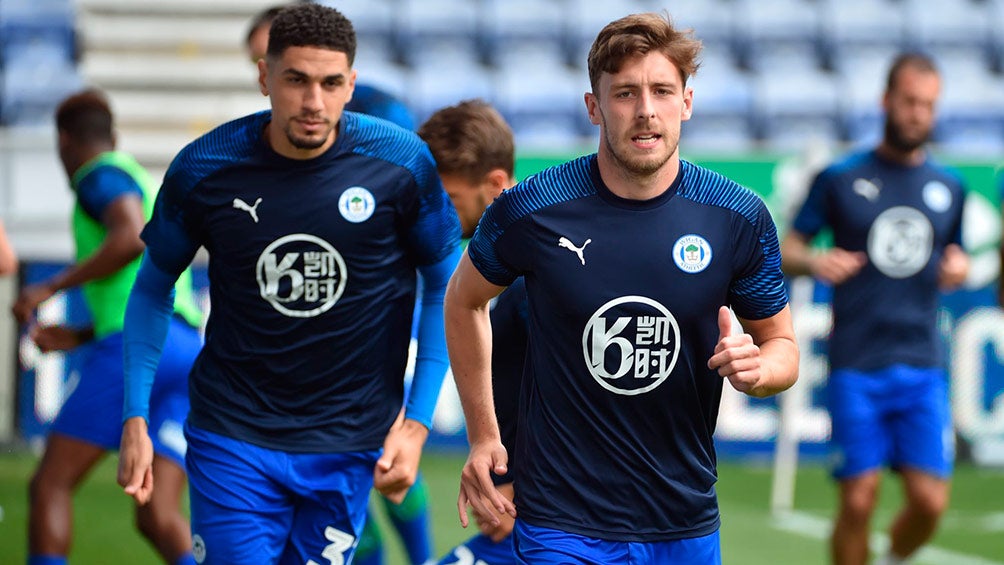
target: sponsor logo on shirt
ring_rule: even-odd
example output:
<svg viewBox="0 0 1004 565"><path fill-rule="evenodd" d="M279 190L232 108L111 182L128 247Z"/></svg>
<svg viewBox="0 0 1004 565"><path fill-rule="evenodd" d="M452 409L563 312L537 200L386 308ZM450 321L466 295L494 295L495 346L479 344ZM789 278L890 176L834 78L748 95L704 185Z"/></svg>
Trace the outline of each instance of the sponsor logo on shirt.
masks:
<svg viewBox="0 0 1004 565"><path fill-rule="evenodd" d="M585 327L582 340L584 357L589 372L604 389L619 395L637 395L652 391L668 378L676 363L679 355L680 333L678 323L666 307L651 298L640 296L624 296L610 301L599 308L590 318Z"/></svg>
<svg viewBox="0 0 1004 565"><path fill-rule="evenodd" d="M258 258L256 273L261 297L281 313L289 317L304 318L314 317L328 310L338 301L344 290L348 275L345 263L339 252L326 241L312 235L299 233L284 236L268 245Z"/></svg>
<svg viewBox="0 0 1004 565"><path fill-rule="evenodd" d="M927 263L932 253L933 237L933 227L927 217L917 209L906 206L897 206L882 212L874 221L868 235L867 249L869 258L879 271L891 278L905 278L920 272Z"/></svg>

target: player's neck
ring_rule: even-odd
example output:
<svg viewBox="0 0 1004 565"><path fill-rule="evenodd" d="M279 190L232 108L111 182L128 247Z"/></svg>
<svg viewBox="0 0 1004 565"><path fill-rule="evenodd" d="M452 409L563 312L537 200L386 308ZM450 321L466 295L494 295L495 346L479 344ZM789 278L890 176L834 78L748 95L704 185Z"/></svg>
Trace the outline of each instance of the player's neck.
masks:
<svg viewBox="0 0 1004 565"><path fill-rule="evenodd" d="M924 146L909 150L898 149L884 140L876 147L876 153L883 159L904 166L918 166L924 163L927 153Z"/></svg>
<svg viewBox="0 0 1004 565"><path fill-rule="evenodd" d="M630 200L649 200L663 194L673 183L680 171L680 161L678 153L674 153L667 162L654 173L646 174L638 174L628 169L608 152L601 149L598 154L598 165L601 178L610 192L619 197Z"/></svg>

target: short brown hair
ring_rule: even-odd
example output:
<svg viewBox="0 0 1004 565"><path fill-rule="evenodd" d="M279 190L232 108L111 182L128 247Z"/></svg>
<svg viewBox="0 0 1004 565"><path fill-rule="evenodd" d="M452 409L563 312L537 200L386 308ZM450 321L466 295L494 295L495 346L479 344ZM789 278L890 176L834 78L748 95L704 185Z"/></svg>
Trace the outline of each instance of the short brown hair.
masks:
<svg viewBox="0 0 1004 565"><path fill-rule="evenodd" d="M595 94L602 73L617 73L626 59L654 51L661 53L676 65L681 74L681 79L684 86L689 77L695 74L699 65L697 59L703 44L694 37L691 29L678 30L674 27L668 14L645 13L630 15L612 22L605 26L599 33L592 46L588 55L588 72L592 89Z"/></svg>
<svg viewBox="0 0 1004 565"><path fill-rule="evenodd" d="M113 115L109 104L104 94L96 89L87 89L74 94L64 99L56 109L55 118L56 126L58 131L67 134L76 141L85 142L113 142Z"/></svg>
<svg viewBox="0 0 1004 565"><path fill-rule="evenodd" d="M901 71L905 68L912 68L915 70L928 73L938 74L938 69L933 59L929 56L923 53L917 52L905 52L896 56L892 63L888 72L886 83L886 91L890 92L894 90Z"/></svg>
<svg viewBox="0 0 1004 565"><path fill-rule="evenodd" d="M459 175L472 182L479 182L492 170L503 169L510 177L514 177L514 140L512 130L498 111L485 101L476 99L463 101L456 105L437 110L416 132L429 146L434 157L440 174Z"/></svg>

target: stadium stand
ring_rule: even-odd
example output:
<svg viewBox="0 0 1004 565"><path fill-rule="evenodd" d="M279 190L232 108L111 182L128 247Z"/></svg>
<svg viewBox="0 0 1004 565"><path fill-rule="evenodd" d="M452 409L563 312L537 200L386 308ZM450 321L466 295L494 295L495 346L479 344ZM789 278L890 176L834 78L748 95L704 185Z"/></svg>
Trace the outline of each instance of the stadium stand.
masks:
<svg viewBox="0 0 1004 565"><path fill-rule="evenodd" d="M832 145L860 144L878 135L880 91L876 86L895 50L911 47L931 51L946 72L945 108L935 139L946 152L987 155L1004 148L1004 96L1000 96L1004 70L1004 0L871 0L627 0L617 3L589 0L323 0L347 13L357 27L361 47L356 65L364 79L404 98L420 121L439 107L476 95L496 104L513 126L521 148L589 147L595 135L583 109L582 94L588 87L584 61L591 41L602 24L629 11L667 10L682 24L694 27L706 45L702 67L696 79L695 120L686 124L688 144L698 149L791 151L810 137ZM53 102L85 81L107 89L117 107L124 146L158 172L184 141L216 124L266 105L253 86L255 73L239 49L247 21L270 0L175 0L5 0L0 3L0 120L7 125L47 121Z"/></svg>

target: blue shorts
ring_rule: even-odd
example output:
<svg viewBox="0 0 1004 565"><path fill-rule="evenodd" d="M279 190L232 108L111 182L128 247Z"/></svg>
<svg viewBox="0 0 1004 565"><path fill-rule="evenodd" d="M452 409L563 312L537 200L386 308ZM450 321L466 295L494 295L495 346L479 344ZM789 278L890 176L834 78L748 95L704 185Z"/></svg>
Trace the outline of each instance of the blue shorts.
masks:
<svg viewBox="0 0 1004 565"><path fill-rule="evenodd" d="M454 548L451 552L438 561L436 565L461 565L482 563L493 565L515 565L517 562L513 546L513 537L512 533L496 544L487 536L479 534Z"/></svg>
<svg viewBox="0 0 1004 565"><path fill-rule="evenodd" d="M117 332L92 343L80 367L76 386L69 395L52 426L51 431L111 450L117 450L121 441L124 380L122 333ZM151 393L149 420L149 428L155 454L170 458L183 468L186 446L183 431L183 425L189 411L188 387L188 375L201 347L201 339L196 329L173 316Z"/></svg>
<svg viewBox="0 0 1004 565"><path fill-rule="evenodd" d="M516 562L530 564L606 564L613 563L631 565L721 565L720 531L698 537L655 542L627 542L604 540L531 525L517 518L513 533Z"/></svg>
<svg viewBox="0 0 1004 565"><path fill-rule="evenodd" d="M834 456L834 477L838 479L850 478L886 466L896 469L907 467L947 479L951 473L954 459L954 438L947 394L947 380L945 372L938 368L916 368L900 364L879 370L866 372L844 369L833 371L827 383L827 400L832 422L831 446Z"/></svg>
<svg viewBox="0 0 1004 565"><path fill-rule="evenodd" d="M202 565L224 564L269 563L302 565L311 561L322 564L350 562L364 526L374 469L380 451L337 453L289 453L265 448L193 427L186 423L185 432L189 447L186 460L190 486L190 502L194 557Z"/></svg>

